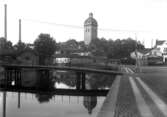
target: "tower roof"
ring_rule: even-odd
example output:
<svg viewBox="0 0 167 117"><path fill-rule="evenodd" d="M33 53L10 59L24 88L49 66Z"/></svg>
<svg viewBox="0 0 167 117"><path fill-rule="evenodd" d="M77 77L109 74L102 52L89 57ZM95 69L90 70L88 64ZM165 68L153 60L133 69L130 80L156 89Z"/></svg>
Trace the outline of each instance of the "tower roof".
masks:
<svg viewBox="0 0 167 117"><path fill-rule="evenodd" d="M93 25L94 26L98 26L97 22L93 17L93 13L89 13L89 18L86 19L84 23L84 26Z"/></svg>

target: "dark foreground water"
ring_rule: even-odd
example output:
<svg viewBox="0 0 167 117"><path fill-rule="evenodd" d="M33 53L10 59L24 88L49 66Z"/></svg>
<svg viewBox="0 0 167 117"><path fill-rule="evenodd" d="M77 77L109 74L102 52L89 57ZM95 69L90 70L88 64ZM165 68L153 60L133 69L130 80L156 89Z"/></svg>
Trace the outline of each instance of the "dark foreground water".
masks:
<svg viewBox="0 0 167 117"><path fill-rule="evenodd" d="M85 88L87 89L80 91L76 90L76 79L77 77L75 73L69 72L59 71L55 71L49 72L50 75L48 77L48 73L42 72L31 70L23 70L21 74L21 78L18 85L16 76L12 75L7 76L10 77L6 83L5 79L5 73L1 73L0 78L0 117L57 117L96 117L105 99L106 91L111 85L114 79L114 76L107 76L96 74L86 74ZM97 92L101 90L101 93ZM86 92L91 91L93 92ZM10 72L7 73L10 74Z"/></svg>
<svg viewBox="0 0 167 117"><path fill-rule="evenodd" d="M66 96L56 95L47 102L40 103L38 100L38 95L33 94L29 93L20 93L20 94L16 92L0 92L0 112L2 117L5 117L3 114L6 113L6 117L66 117L96 117L99 110L105 98L106 97L93 97L89 96L85 97L81 96ZM6 94L6 107L5 109L4 104L3 99ZM43 98L45 98L45 95L43 95Z"/></svg>

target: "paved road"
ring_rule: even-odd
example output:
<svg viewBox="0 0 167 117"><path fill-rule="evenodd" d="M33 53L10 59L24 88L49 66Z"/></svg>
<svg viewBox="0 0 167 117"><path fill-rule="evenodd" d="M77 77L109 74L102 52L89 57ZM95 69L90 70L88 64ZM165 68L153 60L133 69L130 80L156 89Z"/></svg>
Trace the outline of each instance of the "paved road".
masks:
<svg viewBox="0 0 167 117"><path fill-rule="evenodd" d="M98 117L167 117L167 67L144 67L141 69L141 73L136 73L134 72L135 70L131 68L124 66L123 65L122 70L122 71L127 73L130 75L125 75L120 78L120 77L116 78L116 80L111 88L111 89L98 115Z"/></svg>

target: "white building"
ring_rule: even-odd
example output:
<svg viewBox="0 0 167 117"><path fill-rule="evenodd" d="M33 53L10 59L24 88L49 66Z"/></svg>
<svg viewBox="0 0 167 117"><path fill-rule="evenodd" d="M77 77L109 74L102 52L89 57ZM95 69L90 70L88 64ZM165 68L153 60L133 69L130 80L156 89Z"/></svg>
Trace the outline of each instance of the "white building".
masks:
<svg viewBox="0 0 167 117"><path fill-rule="evenodd" d="M158 49L156 48L152 48L154 49L147 49L134 51L130 53L130 57L133 59L138 60L139 64L142 65L146 65L147 63L147 59L150 57L162 57L163 56L162 52Z"/></svg>
<svg viewBox="0 0 167 117"><path fill-rule="evenodd" d="M162 53L164 61L165 63L167 60L167 40L156 40L156 43L155 48L156 48Z"/></svg>

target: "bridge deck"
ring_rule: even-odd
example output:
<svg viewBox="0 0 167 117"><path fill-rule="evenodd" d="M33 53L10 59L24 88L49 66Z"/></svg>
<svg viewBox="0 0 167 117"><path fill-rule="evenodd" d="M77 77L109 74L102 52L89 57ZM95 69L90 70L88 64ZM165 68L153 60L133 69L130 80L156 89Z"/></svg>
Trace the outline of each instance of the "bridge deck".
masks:
<svg viewBox="0 0 167 117"><path fill-rule="evenodd" d="M42 70L42 69L46 70L45 69L49 70L53 69L57 70L70 71L80 72L91 73L105 74L112 75L122 75L123 73L119 71L109 70L105 70L92 68L80 67L75 67L61 66L62 67L58 66L49 66L33 65L34 66L30 65L32 66L28 65L0 65L1 66L5 68L24 68L37 69Z"/></svg>

